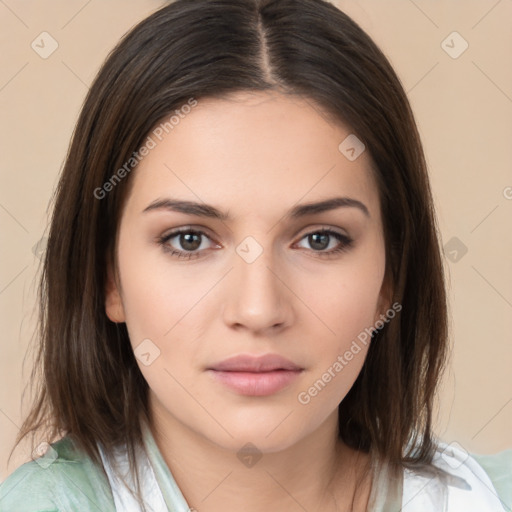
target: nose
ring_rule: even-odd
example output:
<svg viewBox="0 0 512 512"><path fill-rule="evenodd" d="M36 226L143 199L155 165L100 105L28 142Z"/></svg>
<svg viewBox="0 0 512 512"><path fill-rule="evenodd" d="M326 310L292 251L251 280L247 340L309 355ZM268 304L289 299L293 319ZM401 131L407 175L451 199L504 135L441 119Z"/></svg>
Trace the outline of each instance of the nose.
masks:
<svg viewBox="0 0 512 512"><path fill-rule="evenodd" d="M293 294L288 287L286 276L269 249L265 249L254 261L247 260L234 253L234 267L229 276L224 311L224 320L231 328L244 329L260 334L275 334L278 329L282 329L291 324L293 312Z"/></svg>

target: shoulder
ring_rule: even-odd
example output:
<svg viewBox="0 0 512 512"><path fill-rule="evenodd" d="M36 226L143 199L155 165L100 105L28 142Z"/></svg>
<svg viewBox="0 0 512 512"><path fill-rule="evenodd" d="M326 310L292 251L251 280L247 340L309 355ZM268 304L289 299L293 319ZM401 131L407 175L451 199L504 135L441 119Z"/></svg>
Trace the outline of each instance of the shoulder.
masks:
<svg viewBox="0 0 512 512"><path fill-rule="evenodd" d="M501 500L507 506L506 510L512 510L512 449L508 449L495 454L488 455L480 454L471 454L475 460L485 471L491 480Z"/></svg>
<svg viewBox="0 0 512 512"><path fill-rule="evenodd" d="M508 511L512 505L511 485L512 479L512 449L493 455L481 455L471 454L456 442L448 443L438 441L436 451L431 464L404 471L403 512L420 510L424 511L437 510L475 512L498 512Z"/></svg>
<svg viewBox="0 0 512 512"><path fill-rule="evenodd" d="M21 465L0 484L0 512L62 512L72 510L114 512L115 508L111 491L108 481L102 471L85 453L77 449L72 439L66 436L60 440L49 445L45 454Z"/></svg>

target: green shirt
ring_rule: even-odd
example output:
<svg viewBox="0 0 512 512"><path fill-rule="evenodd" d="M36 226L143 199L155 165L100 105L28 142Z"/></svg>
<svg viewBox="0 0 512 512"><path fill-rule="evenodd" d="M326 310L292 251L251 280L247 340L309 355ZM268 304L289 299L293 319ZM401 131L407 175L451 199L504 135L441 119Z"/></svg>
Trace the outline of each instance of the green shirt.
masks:
<svg viewBox="0 0 512 512"><path fill-rule="evenodd" d="M71 439L67 436L49 446L53 447L44 456L21 465L0 485L0 512L116 512L115 502L109 480L101 467L93 463L91 459L75 447ZM492 484L486 483L486 489L491 488L492 493L497 495L501 501L502 510L489 508L489 512L512 511L512 450L507 450L494 455L481 455L471 454L468 460L481 471L486 471L472 482L473 486L487 476ZM144 440L149 460L157 483L169 511L178 512L188 512L190 509L161 454L149 428L144 428ZM397 512L402 510L402 486L405 482L411 487L412 480L402 480L392 487L386 477L386 473L381 467L375 476L370 502L374 502L370 512ZM454 475L461 474L463 465L451 464ZM408 507L404 504L404 512L410 510L426 512L426 509ZM453 512L471 512L456 509ZM452 512L452 507L446 512Z"/></svg>

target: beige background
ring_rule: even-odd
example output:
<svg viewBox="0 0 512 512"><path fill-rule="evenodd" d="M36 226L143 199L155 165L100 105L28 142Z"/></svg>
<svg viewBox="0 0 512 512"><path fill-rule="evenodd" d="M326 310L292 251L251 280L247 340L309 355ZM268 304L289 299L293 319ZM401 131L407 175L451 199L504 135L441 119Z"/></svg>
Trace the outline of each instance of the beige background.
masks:
<svg viewBox="0 0 512 512"><path fill-rule="evenodd" d="M415 112L427 155L447 260L452 322L453 355L440 398L437 432L447 443L455 440L469 452L492 453L512 447L512 257L511 221L512 217L512 30L512 0L385 0L339 1L335 4L346 11L371 35L389 57L404 84ZM0 0L0 98L2 150L0 154L0 321L1 328L0 389L0 476L2 480L30 455L23 444L7 467L7 456L28 404L20 405L21 392L30 375L30 359L23 360L34 325L34 290L39 261L35 247L44 235L47 208L84 95L106 55L129 28L164 3L156 0L45 0ZM56 51L44 60L30 45L45 30L59 43ZM470 45L457 59L449 55L462 49L465 40ZM456 30L464 39L448 36Z"/></svg>

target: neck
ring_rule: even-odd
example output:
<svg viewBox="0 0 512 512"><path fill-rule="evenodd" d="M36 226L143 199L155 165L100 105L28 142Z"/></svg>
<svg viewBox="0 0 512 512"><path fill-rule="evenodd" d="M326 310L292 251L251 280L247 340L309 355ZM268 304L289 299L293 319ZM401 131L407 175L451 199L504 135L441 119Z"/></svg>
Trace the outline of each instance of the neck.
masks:
<svg viewBox="0 0 512 512"><path fill-rule="evenodd" d="M156 443L189 506L198 512L213 512L229 510L243 510L247 512L260 512L275 509L281 509L300 512L306 511L366 510L364 497L355 507L353 499L356 489L356 480L361 458L337 437L337 410L316 430L290 447L278 451L265 453L226 449L189 428L157 407L154 411L151 428ZM246 442L241 442L240 447L244 446Z"/></svg>

